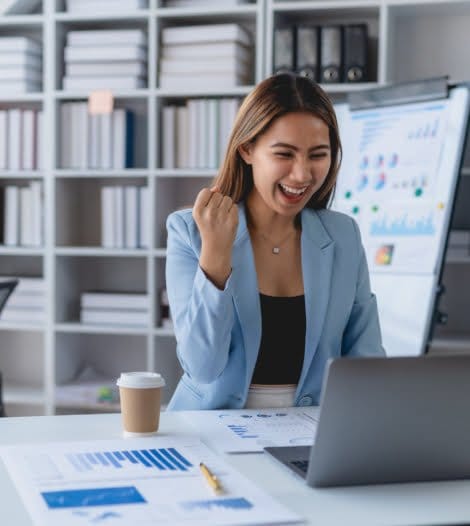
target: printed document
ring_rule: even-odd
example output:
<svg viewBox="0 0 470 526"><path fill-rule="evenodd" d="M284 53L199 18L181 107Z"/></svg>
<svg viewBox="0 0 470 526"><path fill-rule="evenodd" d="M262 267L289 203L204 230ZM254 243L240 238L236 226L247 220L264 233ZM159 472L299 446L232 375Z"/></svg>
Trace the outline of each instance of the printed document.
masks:
<svg viewBox="0 0 470 526"><path fill-rule="evenodd" d="M46 526L77 526L101 524L112 526L190 525L194 526L283 524L301 522L300 517L285 508L213 453L198 439L166 436L113 440L103 440L84 442L67 442L0 447L0 455L35 525ZM219 480L224 492L216 494L200 470L200 462L204 463Z"/></svg>

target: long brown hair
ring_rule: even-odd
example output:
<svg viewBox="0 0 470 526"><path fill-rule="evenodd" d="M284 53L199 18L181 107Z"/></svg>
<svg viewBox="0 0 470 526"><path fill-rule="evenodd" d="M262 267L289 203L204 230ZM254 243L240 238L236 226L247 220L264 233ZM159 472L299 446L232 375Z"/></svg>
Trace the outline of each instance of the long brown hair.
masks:
<svg viewBox="0 0 470 526"><path fill-rule="evenodd" d="M275 119L292 112L310 112L320 119L328 126L331 152L331 166L322 187L314 194L306 206L315 209L326 208L333 194L341 159L341 146L337 121L333 106L329 98L319 85L305 77L287 73L272 76L259 83L245 98L237 114L229 139L224 160L214 183L224 195L231 197L236 202L244 201L253 186L251 166L246 164L239 153L239 147L253 143L270 127Z"/></svg>

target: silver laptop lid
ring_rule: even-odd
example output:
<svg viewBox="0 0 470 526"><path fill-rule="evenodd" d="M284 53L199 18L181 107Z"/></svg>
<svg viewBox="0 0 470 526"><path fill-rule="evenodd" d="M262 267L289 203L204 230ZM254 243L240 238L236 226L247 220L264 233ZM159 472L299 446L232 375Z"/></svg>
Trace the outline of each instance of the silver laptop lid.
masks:
<svg viewBox="0 0 470 526"><path fill-rule="evenodd" d="M410 358L343 358L332 361L325 377L316 439L311 451L307 482L315 486L347 485L470 478L470 356L426 356Z"/></svg>

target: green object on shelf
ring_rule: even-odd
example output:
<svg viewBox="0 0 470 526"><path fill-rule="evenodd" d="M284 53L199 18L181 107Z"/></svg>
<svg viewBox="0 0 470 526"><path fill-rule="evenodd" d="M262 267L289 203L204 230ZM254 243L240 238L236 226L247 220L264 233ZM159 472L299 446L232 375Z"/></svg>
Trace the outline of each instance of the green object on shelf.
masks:
<svg viewBox="0 0 470 526"><path fill-rule="evenodd" d="M98 402L104 402L111 403L115 401L113 392L112 388L108 387L100 387L98 391L98 396L97 398Z"/></svg>

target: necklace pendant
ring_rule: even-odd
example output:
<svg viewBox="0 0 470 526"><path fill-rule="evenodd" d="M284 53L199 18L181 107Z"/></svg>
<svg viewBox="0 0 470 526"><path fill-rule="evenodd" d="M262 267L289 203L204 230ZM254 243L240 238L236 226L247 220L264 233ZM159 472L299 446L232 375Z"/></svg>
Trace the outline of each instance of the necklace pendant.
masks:
<svg viewBox="0 0 470 526"><path fill-rule="evenodd" d="M280 248L278 247L273 247L272 249L272 253L277 255L278 254L280 253Z"/></svg>

